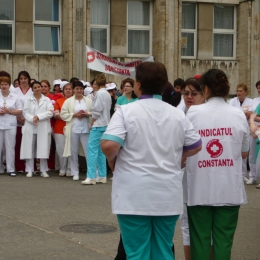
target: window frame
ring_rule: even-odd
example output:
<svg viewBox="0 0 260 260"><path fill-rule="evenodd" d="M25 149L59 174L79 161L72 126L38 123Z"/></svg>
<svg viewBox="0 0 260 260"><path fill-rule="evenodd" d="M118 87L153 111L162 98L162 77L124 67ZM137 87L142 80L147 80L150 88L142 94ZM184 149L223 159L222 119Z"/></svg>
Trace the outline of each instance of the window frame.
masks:
<svg viewBox="0 0 260 260"><path fill-rule="evenodd" d="M186 1L181 3L183 4L181 5L186 4L194 4L195 6L195 29L185 29L181 28L181 43L182 41L182 33L193 33L194 35L194 55L192 56L182 56L182 53L181 55L181 59L196 59L197 57L197 36L198 26L197 28L198 22L198 7L197 3L193 2L190 2ZM181 22L182 24L182 21Z"/></svg>
<svg viewBox="0 0 260 260"><path fill-rule="evenodd" d="M62 31L61 27L62 15L61 10L62 0L59 0L59 21L51 21L35 20L35 6L36 8L35 0L33 2L33 52L39 54L61 54L62 50L61 52L62 43L61 45L62 39ZM55 27L58 27L58 51L39 51L35 50L35 27L39 26L40 28L42 26L49 27L52 25Z"/></svg>
<svg viewBox="0 0 260 260"><path fill-rule="evenodd" d="M108 52L104 53L103 52L101 53L107 56L109 56L110 52L110 0L108 0L108 25L91 24L91 17L90 20L90 45L91 43L91 29L106 29L107 31L107 51ZM91 0L90 2L90 17L91 15ZM90 47L94 48L93 46ZM98 50L98 51L102 52L99 50Z"/></svg>
<svg viewBox="0 0 260 260"><path fill-rule="evenodd" d="M12 47L11 51L10 49L0 49L0 53L14 53L15 51L15 14L16 16L15 11L16 11L15 4L15 0L13 0L14 6L14 11L13 9L14 15L14 16L13 20L0 20L0 24L3 24L12 25Z"/></svg>
<svg viewBox="0 0 260 260"><path fill-rule="evenodd" d="M224 4L220 3L218 4L214 4L213 9L213 23L212 42L212 56L214 60L235 60L236 58L236 49L237 31L237 7L236 5L228 4ZM214 7L219 5L224 6L230 6L234 7L234 28L232 29L215 29L214 26ZM233 36L233 56L231 57L218 56L214 56L214 35L216 34L232 34Z"/></svg>
<svg viewBox="0 0 260 260"><path fill-rule="evenodd" d="M126 6L127 10L126 21L127 26L126 31L126 41L127 47L126 45L127 53L127 57L148 57L152 55L152 47L153 29L152 31L153 25L153 5L151 0L142 0L142 2L149 2L150 4L150 17L149 26L145 25L128 25L128 3L131 1L141 1L139 0L127 0ZM128 38L128 31L130 30L136 30L134 31L142 30L149 31L149 53L147 54L129 54L128 45L129 47Z"/></svg>

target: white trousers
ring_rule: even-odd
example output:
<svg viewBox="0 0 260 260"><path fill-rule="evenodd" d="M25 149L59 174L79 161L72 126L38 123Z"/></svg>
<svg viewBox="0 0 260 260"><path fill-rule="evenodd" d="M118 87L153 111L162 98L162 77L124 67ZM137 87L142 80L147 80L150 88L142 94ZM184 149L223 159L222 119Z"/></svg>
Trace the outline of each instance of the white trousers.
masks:
<svg viewBox="0 0 260 260"><path fill-rule="evenodd" d="M26 167L25 171L28 172L34 172L34 159L35 155L36 147L37 134L33 134L32 147L32 152L31 159L26 159ZM47 172L49 170L48 167L47 158L45 159L40 159L40 171L43 172Z"/></svg>
<svg viewBox="0 0 260 260"><path fill-rule="evenodd" d="M180 226L182 230L183 240L183 245L186 246L190 246L190 240L189 227L188 218L187 207L187 203L184 203L183 206L183 214L180 215Z"/></svg>
<svg viewBox="0 0 260 260"><path fill-rule="evenodd" d="M242 160L242 171L243 177L246 177L247 173L247 158L243 159Z"/></svg>
<svg viewBox="0 0 260 260"><path fill-rule="evenodd" d="M4 172L3 163L3 149L5 146L6 154L6 164L7 172L15 172L15 167L14 163L15 159L15 146L16 140L15 135L16 137L16 127L11 129L0 130L0 171L1 173Z"/></svg>
<svg viewBox="0 0 260 260"><path fill-rule="evenodd" d="M72 176L79 175L78 158L79 142L80 142L83 148L86 159L87 157L87 146L89 137L89 133L80 134L71 132L71 174Z"/></svg>
<svg viewBox="0 0 260 260"><path fill-rule="evenodd" d="M71 172L70 165L70 157L63 157L63 155L65 144L65 139L66 139L65 135L61 134L54 134L54 138L56 145L56 150L59 160L59 165L60 173L64 174L65 173L69 173ZM55 165L56 163L56 156L55 158ZM55 167L56 169L56 164Z"/></svg>
<svg viewBox="0 0 260 260"><path fill-rule="evenodd" d="M250 147L248 159L249 161L250 170L249 174L249 178L255 180L257 179L256 167L255 160L256 144L256 139L254 138L250 135L249 139L249 143Z"/></svg>

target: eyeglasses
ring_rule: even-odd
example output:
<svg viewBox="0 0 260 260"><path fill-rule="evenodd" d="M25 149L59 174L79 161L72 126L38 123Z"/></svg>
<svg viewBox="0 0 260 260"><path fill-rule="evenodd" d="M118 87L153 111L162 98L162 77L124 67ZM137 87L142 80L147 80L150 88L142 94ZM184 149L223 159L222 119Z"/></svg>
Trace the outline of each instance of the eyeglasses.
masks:
<svg viewBox="0 0 260 260"><path fill-rule="evenodd" d="M123 88L127 87L131 88L133 86L129 85L124 85Z"/></svg>
<svg viewBox="0 0 260 260"><path fill-rule="evenodd" d="M183 92L183 95L188 97L189 96L191 95L193 97L197 96L199 93L197 92Z"/></svg>

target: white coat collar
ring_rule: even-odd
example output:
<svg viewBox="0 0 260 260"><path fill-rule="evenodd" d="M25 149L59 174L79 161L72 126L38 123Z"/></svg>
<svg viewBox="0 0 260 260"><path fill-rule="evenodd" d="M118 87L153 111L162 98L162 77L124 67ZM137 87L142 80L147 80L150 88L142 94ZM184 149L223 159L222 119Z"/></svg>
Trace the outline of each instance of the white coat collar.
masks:
<svg viewBox="0 0 260 260"><path fill-rule="evenodd" d="M211 104L216 103L221 103L219 102L223 103L226 103L223 97L213 97L209 99L209 101L208 99L206 103L213 103Z"/></svg>
<svg viewBox="0 0 260 260"><path fill-rule="evenodd" d="M41 94L41 95L40 101L44 101L49 97L45 97L45 96ZM31 100L35 100L35 97L33 93L29 98Z"/></svg>

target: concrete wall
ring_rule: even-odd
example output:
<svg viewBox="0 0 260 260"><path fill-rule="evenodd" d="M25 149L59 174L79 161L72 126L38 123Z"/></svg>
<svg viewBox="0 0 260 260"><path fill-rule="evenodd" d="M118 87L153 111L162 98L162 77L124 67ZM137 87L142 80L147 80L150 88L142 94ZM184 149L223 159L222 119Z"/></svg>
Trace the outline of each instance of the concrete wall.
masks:
<svg viewBox="0 0 260 260"><path fill-rule="evenodd" d="M228 74L231 85L231 93L235 93L237 83L243 82L250 86L252 96L257 95L253 85L260 77L259 68L260 64L259 53L259 28L260 0L250 1L226 0L188 0L197 3L198 9L198 27L197 58L191 60L181 59L181 9L182 1L176 0L151 0L153 4L152 54L156 61L162 62L166 65L170 82L179 77L186 79L210 68L221 68ZM12 75L12 79L16 78L20 70L28 70L33 78L41 79L46 78L52 81L57 78L69 78L76 76L89 81L99 73L86 68L85 45L90 45L90 0L62 0L62 29L61 33L62 41L62 50L60 54L35 54L33 48L33 0L16 0L15 35L15 53L0 53L0 70L6 70ZM236 60L217 61L213 59L212 53L213 3L237 4L237 41ZM136 59L127 56L127 0L110 0L110 56L122 62L128 62ZM119 85L123 78L107 74L108 81L114 81Z"/></svg>

